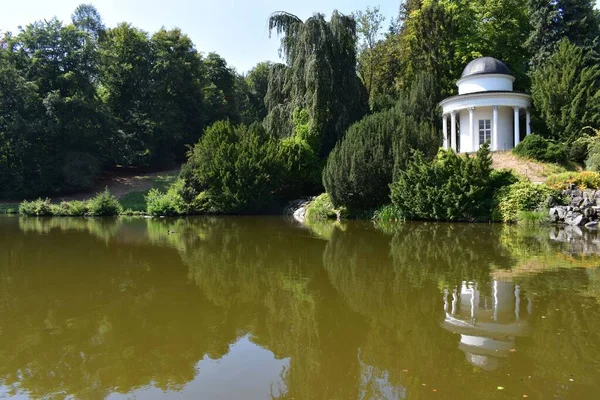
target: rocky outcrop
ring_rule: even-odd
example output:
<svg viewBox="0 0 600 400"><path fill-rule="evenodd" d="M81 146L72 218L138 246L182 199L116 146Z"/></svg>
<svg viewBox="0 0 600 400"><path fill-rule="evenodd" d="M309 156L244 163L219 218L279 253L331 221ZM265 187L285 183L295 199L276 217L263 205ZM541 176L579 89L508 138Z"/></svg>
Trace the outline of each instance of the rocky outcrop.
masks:
<svg viewBox="0 0 600 400"><path fill-rule="evenodd" d="M549 213L550 222L555 223L560 223L572 226L584 226L588 229L597 229L600 216L600 190L596 191L592 190L581 190L572 184L568 189L562 192L563 197L567 199L568 205L556 205L550 208Z"/></svg>
<svg viewBox="0 0 600 400"><path fill-rule="evenodd" d="M308 197L300 199L292 201L288 204L284 211L284 215L288 216L293 217L293 219L301 223L304 223L306 215L306 210L308 206L316 197Z"/></svg>

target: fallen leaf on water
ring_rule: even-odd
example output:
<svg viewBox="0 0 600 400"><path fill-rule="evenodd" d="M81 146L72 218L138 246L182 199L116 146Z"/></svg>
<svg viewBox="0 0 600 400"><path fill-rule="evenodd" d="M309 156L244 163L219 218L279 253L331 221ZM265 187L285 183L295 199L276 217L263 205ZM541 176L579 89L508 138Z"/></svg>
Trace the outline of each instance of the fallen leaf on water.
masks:
<svg viewBox="0 0 600 400"><path fill-rule="evenodd" d="M408 372L408 369L403 369L402 372Z"/></svg>
<svg viewBox="0 0 600 400"><path fill-rule="evenodd" d="M574 382L574 379L570 378L569 380L570 382Z"/></svg>
<svg viewBox="0 0 600 400"><path fill-rule="evenodd" d="M497 389L500 390L504 390L504 387L502 386L498 386Z"/></svg>
<svg viewBox="0 0 600 400"><path fill-rule="evenodd" d="M437 389L432 389L433 392L437 392Z"/></svg>
<svg viewBox="0 0 600 400"><path fill-rule="evenodd" d="M524 393L522 397L525 398L527 398L529 396L525 394Z"/></svg>
<svg viewBox="0 0 600 400"><path fill-rule="evenodd" d="M514 349L510 349L510 352L516 352L516 349L512 348Z"/></svg>

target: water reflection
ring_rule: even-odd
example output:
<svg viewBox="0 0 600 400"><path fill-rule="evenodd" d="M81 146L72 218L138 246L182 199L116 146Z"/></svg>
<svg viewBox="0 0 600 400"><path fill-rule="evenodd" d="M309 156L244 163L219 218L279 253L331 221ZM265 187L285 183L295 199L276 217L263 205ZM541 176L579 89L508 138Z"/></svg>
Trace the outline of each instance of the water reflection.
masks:
<svg viewBox="0 0 600 400"><path fill-rule="evenodd" d="M500 365L500 359L508 357L509 353L515 351L515 337L527 335L529 326L526 319L532 312L532 299L527 296L527 314L524 320L521 310L521 286L512 282L494 279L491 283L489 290L482 291L476 282L463 282L461 286L451 289L444 289L444 310L446 315L443 325L445 329L460 335L460 350L464 352L467 360L473 365L488 370L496 370Z"/></svg>
<svg viewBox="0 0 600 400"><path fill-rule="evenodd" d="M388 234L360 222L308 230L278 218L206 218L149 220L0 218L0 380L4 392L38 398L160 398L177 394L187 398L404 399L437 396L444 398L497 398L527 395L531 398L594 398L600 394L596 377L600 371L600 275L597 256L548 229L524 229L494 225L405 224Z"/></svg>

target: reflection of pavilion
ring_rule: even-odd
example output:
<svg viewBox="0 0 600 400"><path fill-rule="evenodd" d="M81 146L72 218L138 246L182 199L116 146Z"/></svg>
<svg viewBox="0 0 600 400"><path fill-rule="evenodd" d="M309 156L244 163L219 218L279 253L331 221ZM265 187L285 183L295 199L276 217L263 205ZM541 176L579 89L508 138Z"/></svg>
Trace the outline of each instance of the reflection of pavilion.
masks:
<svg viewBox="0 0 600 400"><path fill-rule="evenodd" d="M461 335L459 347L466 355L467 360L472 364L486 370L494 370L499 366L501 358L507 357L514 344L515 337L527 335L528 323L522 319L520 286L512 282L493 280L491 284L491 294L483 295L475 283L463 282L459 291L457 287L451 293L448 289L444 289L444 309L446 317L442 325L445 329ZM531 298L527 298L527 316L531 314L532 308Z"/></svg>

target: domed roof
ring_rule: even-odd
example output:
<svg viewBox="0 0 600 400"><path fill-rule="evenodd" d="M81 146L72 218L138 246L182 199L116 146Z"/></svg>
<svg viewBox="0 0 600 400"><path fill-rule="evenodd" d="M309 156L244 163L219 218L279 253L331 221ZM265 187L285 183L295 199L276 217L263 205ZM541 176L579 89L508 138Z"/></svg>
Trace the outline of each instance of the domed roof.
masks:
<svg viewBox="0 0 600 400"><path fill-rule="evenodd" d="M480 57L468 63L464 69L460 78L464 78L468 76L488 74L502 74L509 75L511 74L509 68L501 61L492 57Z"/></svg>

